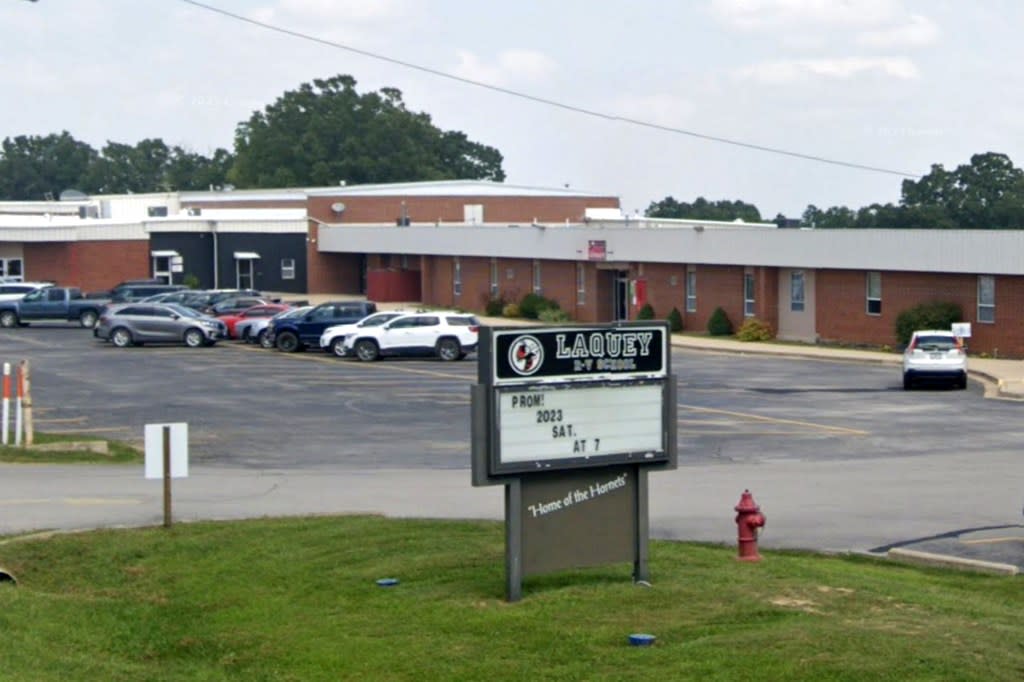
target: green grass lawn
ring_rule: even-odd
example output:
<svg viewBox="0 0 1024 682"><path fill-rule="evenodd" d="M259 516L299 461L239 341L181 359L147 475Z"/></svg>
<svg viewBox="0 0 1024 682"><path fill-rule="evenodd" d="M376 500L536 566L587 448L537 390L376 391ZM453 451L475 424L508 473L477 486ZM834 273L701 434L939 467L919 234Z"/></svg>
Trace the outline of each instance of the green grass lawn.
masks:
<svg viewBox="0 0 1024 682"><path fill-rule="evenodd" d="M946 680L1024 680L1024 591L1017 579L907 567L867 558L767 552L759 565L736 562L734 548L669 542L651 542L651 588L631 585L628 564L527 578L522 602L505 602L503 526L499 523L399 520L361 515L186 524L164 529L107 530L0 542L0 565L16 576L20 584L0 583L0 680ZM628 634L641 632L657 635L652 647L629 647ZM398 577L396 587L377 587L376 579Z"/></svg>
<svg viewBox="0 0 1024 682"><path fill-rule="evenodd" d="M138 449L126 443L99 438L88 435L35 433L33 448L15 447L11 444L4 446L0 444L0 462L17 463L142 463L144 454ZM48 446L60 443L77 443L107 440L109 452L105 454L71 449L41 449L35 446ZM13 435L9 438L13 444Z"/></svg>

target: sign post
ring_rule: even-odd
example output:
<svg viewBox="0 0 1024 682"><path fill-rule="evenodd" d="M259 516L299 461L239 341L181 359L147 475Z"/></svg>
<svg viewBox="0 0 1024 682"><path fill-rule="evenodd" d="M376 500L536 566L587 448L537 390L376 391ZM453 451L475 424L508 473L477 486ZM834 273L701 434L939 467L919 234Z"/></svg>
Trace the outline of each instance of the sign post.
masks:
<svg viewBox="0 0 1024 682"><path fill-rule="evenodd" d="M163 527L170 528L172 524L172 499L171 478L184 478L188 476L188 429L186 423L171 423L167 424L145 424L145 479L163 479Z"/></svg>
<svg viewBox="0 0 1024 682"><path fill-rule="evenodd" d="M647 472L676 467L675 377L670 372L668 323L622 323L597 326L570 325L550 328L482 328L478 382L473 388L473 486L505 485L507 591L510 602L520 599L522 577L561 569L633 560L633 580L647 580L648 510Z"/></svg>

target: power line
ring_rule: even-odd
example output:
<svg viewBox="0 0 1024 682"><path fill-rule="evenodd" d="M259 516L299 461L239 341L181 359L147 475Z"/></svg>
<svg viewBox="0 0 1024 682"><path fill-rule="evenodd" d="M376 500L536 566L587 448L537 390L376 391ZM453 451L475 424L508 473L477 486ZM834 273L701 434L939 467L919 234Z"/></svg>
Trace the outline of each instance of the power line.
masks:
<svg viewBox="0 0 1024 682"><path fill-rule="evenodd" d="M763 145L755 144L612 114L577 106L474 80L439 70L350 46L253 19L195 0L179 0L186 4L267 30L323 45L472 86L481 88L540 104L613 122L619 122L644 128L666 132L748 149L843 167L911 178L920 178L918 174L850 162Z"/></svg>

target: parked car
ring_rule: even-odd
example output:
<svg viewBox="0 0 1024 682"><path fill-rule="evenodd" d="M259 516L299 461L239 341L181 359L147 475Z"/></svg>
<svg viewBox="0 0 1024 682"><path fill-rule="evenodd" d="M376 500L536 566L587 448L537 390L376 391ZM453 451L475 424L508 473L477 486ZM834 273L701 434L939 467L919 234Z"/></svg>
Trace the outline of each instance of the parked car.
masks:
<svg viewBox="0 0 1024 682"><path fill-rule="evenodd" d="M182 285L176 285L160 283L153 283L139 284L125 283L117 286L110 290L109 295L111 302L115 303L140 301L155 294L180 291L187 289Z"/></svg>
<svg viewBox="0 0 1024 682"><path fill-rule="evenodd" d="M455 312L434 311L404 315L379 326L361 329L347 335L343 344L343 352L353 354L363 361L374 361L384 356L411 355L435 356L445 361L460 360L477 348L479 335L479 321L474 315Z"/></svg>
<svg viewBox="0 0 1024 682"><path fill-rule="evenodd" d="M318 347L320 336L327 327L335 325L353 323L377 311L376 303L368 301L337 301L319 304L301 316L276 318L268 325L267 336L275 347L284 352L294 352L309 346Z"/></svg>
<svg viewBox="0 0 1024 682"><path fill-rule="evenodd" d="M201 314L193 309L176 304L148 303L111 304L105 308L93 333L96 338L108 340L119 348L158 342L183 343L190 348L212 345L226 334L226 327L221 321Z"/></svg>
<svg viewBox="0 0 1024 682"><path fill-rule="evenodd" d="M54 286L52 282L11 282L9 283L0 283L0 301L10 301L21 300L24 296L37 290Z"/></svg>
<svg viewBox="0 0 1024 682"><path fill-rule="evenodd" d="M18 300L0 302L0 326L7 328L23 325L33 321L77 321L82 327L91 328L97 323L101 309L109 302L104 299L86 299L78 288L52 287L39 288Z"/></svg>
<svg viewBox="0 0 1024 682"><path fill-rule="evenodd" d="M336 325L329 327L321 334L319 343L321 350L342 357L346 354L343 343L346 336L360 329L382 325L395 318L414 312L409 310L388 310L374 313L355 323L350 324Z"/></svg>
<svg viewBox="0 0 1024 682"><path fill-rule="evenodd" d="M234 311L222 314L218 314L216 317L226 324L228 338L237 338L236 333L236 327L239 322L246 319L266 318L268 319L290 308L287 304L267 303L261 303L249 307L239 311Z"/></svg>
<svg viewBox="0 0 1024 682"><path fill-rule="evenodd" d="M905 390L911 389L916 382L923 380L952 383L956 388L963 389L967 388L967 355L961 339L948 330L923 330L914 332L903 354L903 386Z"/></svg>
<svg viewBox="0 0 1024 682"><path fill-rule="evenodd" d="M268 336L267 331L269 325L274 319L301 316L311 310L313 306L307 305L298 307L290 308L270 318L263 318L245 319L236 323L235 332L238 338L244 341L258 344L262 347L269 349L275 346Z"/></svg>

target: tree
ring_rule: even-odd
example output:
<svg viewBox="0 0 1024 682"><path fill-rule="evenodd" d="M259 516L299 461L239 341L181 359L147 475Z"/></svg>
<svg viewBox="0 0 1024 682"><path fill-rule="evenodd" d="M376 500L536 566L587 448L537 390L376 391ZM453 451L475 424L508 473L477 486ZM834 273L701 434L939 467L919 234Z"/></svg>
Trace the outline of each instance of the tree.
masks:
<svg viewBox="0 0 1024 682"><path fill-rule="evenodd" d="M928 210L934 215L940 210L948 219L948 225L964 229L1024 228L1024 171L1015 167L1006 154L988 152L972 156L969 164L959 166L952 172L945 170L941 164L933 165L930 173L917 180L903 180L901 205L907 209Z"/></svg>
<svg viewBox="0 0 1024 682"><path fill-rule="evenodd" d="M13 138L5 138L0 149L0 197L9 200L41 200L48 197L57 198L63 190L72 188L87 192L92 189L85 184L89 168L97 158L97 152L87 144L74 139L66 130L58 134L43 136L20 136Z"/></svg>
<svg viewBox="0 0 1024 682"><path fill-rule="evenodd" d="M470 141L460 132L439 130L427 114L409 111L402 100L401 91L392 88L361 94L356 91L356 80L350 76L341 75L303 84L296 90L287 92L262 111L258 111L236 128L234 164L229 173L230 180L239 187L265 187L334 185L341 181L355 184L448 179L477 179L504 180L501 155L496 149Z"/></svg>
<svg viewBox="0 0 1024 682"><path fill-rule="evenodd" d="M737 200L733 201L723 200L711 202L703 197L698 197L693 204L677 201L674 197L670 196L662 200L650 204L644 214L648 217L703 220L732 221L739 219L748 222L761 222L761 215L756 206Z"/></svg>

